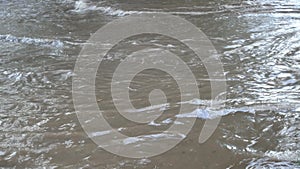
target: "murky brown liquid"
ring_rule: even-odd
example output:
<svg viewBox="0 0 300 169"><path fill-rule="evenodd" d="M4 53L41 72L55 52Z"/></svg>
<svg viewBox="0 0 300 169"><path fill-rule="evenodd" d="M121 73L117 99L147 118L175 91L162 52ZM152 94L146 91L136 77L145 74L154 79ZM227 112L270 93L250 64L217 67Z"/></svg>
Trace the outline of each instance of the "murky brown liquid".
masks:
<svg viewBox="0 0 300 169"><path fill-rule="evenodd" d="M12 1L0 0L0 132L0 167L33 168L47 167L86 168L193 168L300 168L300 26L300 2L296 0L281 0L244 1L240 0L214 1L182 1L178 0L172 1L131 1L108 1L86 3L82 1L62 0L50 1L16 0ZM204 144L198 144L199 133L205 121L204 117L199 117L191 132L181 143L171 150L161 155L145 159L133 159L120 157L106 152L91 141L83 131L76 116L72 100L72 85L73 69L78 55L84 43L97 29L115 19L136 12L165 12L181 16L197 26L205 33L215 46L224 65L228 84L226 108L218 111L223 117L214 135ZM111 66L118 60L116 56L135 50L144 45L165 47L172 42L168 39L157 37L139 37L134 40L128 40L128 43L137 42L134 46L124 44L111 56L111 60L101 68L102 70L97 77L101 84L96 84L98 91L97 96L107 111L105 115L113 127L125 127L124 133L131 135L146 132L158 132L168 127L148 125L139 126L128 123L122 119L118 120L119 115L109 106L109 97L105 95L109 85L107 78L111 77ZM136 78L142 83L132 84L138 89L133 95L135 108L143 108L149 106L145 91L161 83L171 102L177 102L178 94L172 80L167 75L161 74L158 81L151 72L145 72ZM210 101L209 81L202 64L193 65L199 68L199 75L201 101ZM172 117L172 113L176 113L176 106L170 106L161 121ZM179 52L182 48L175 48L171 50ZM187 51L182 55L192 55ZM204 110L208 105L202 105Z"/></svg>

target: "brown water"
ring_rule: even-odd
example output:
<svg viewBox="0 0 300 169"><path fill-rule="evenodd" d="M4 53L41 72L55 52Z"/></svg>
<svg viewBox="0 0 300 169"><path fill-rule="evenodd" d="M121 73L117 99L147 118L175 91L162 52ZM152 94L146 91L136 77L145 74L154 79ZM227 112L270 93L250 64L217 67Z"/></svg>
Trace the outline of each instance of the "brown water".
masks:
<svg viewBox="0 0 300 169"><path fill-rule="evenodd" d="M296 0L247 0L201 1L191 0L155 1L138 0L118 1L110 0L88 3L70 0L43 1L25 0L0 0L0 100L0 167L33 168L49 167L84 168L240 168L300 168L300 28L300 2ZM205 144L198 144L198 137L205 118L201 113L191 133L178 146L161 155L145 159L135 159L125 158L110 154L92 142L83 131L77 119L72 101L72 80L74 64L85 41L100 27L113 20L137 12L165 12L181 16L197 26L207 35L218 51L226 72L228 89L226 107L217 112L223 118L214 134ZM104 72L98 76L98 80L107 82L104 77L110 75L115 56L134 50L139 45L148 45L161 46L168 45L169 41L160 37L138 37L135 41L137 46L125 46L112 56L112 61L102 68ZM116 127L124 127L128 135L152 131L153 125L136 126L117 119L118 115L111 109L106 118ZM204 111L210 98L207 76L200 70L198 79L202 85L200 88L201 96L198 101ZM151 74L146 73L139 77L142 83L137 85L136 99L145 98L145 90L156 85L157 80L151 80ZM177 100L178 94L174 87L164 87L172 100ZM103 95L108 86L97 86L103 104L110 98ZM143 99L134 103L137 108L144 108L149 104ZM162 73L159 83L174 84ZM176 111L176 106L167 109L169 115ZM157 130L163 129L167 126L159 126ZM201 68L201 64L194 64ZM105 108L110 110L110 105ZM186 55L192 54L186 51ZM175 48L175 52L180 50Z"/></svg>

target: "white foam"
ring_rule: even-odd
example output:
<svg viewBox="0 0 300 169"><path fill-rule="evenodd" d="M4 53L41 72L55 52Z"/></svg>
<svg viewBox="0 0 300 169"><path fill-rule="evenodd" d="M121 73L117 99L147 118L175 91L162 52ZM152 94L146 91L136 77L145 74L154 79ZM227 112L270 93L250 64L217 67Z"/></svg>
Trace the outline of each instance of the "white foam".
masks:
<svg viewBox="0 0 300 169"><path fill-rule="evenodd" d="M107 15L116 16L123 16L133 14L157 14L162 13L178 15L195 15L193 16L209 14L209 12L178 12L174 11L168 12L150 11L126 11L119 9L118 9L111 7L107 6L105 7L99 7L88 9L89 10L98 10L102 12Z"/></svg>
<svg viewBox="0 0 300 169"><path fill-rule="evenodd" d="M159 134L142 135L143 136L131 137L126 138L120 143L123 143L125 145L137 143L141 143L142 144L146 141L154 141L158 139L181 139L186 137L186 135L179 133L157 133Z"/></svg>
<svg viewBox="0 0 300 169"><path fill-rule="evenodd" d="M0 35L0 41L15 43L27 44L29 45L44 46L58 48L63 48L64 44L59 40L43 39L39 38L21 37L17 37L9 34L7 35Z"/></svg>
<svg viewBox="0 0 300 169"><path fill-rule="evenodd" d="M280 161L274 160L267 158L262 158L256 159L251 160L247 166L244 168L249 169L274 169L272 168L281 169L299 169L298 165L297 167L296 165L298 164L294 164L288 161Z"/></svg>
<svg viewBox="0 0 300 169"><path fill-rule="evenodd" d="M159 109L161 111L165 110L170 106L168 105L170 104L166 103L165 104L153 105L138 109L133 109L127 110L127 112L132 113L148 112L154 110Z"/></svg>
<svg viewBox="0 0 300 169"><path fill-rule="evenodd" d="M75 10L84 10L88 8L88 4L84 1L76 1L75 4Z"/></svg>
<svg viewBox="0 0 300 169"><path fill-rule="evenodd" d="M131 14L140 13L142 12L134 11L124 11L119 9L115 9L111 7L98 7L97 9L99 10L105 14L113 16L123 16Z"/></svg>
<svg viewBox="0 0 300 169"><path fill-rule="evenodd" d="M196 99L197 98L187 101L180 102L177 104L185 104L198 105L202 105L207 106L211 105L212 101L210 100L206 100Z"/></svg>
<svg viewBox="0 0 300 169"><path fill-rule="evenodd" d="M150 121L152 122L148 123L148 125L153 126L161 126L161 124L154 122L156 121Z"/></svg>
<svg viewBox="0 0 300 169"><path fill-rule="evenodd" d="M170 124L174 121L170 118L167 119L161 122L164 124Z"/></svg>
<svg viewBox="0 0 300 169"><path fill-rule="evenodd" d="M78 0L80 1L76 1L74 5L74 10L72 10L73 12L82 13L86 12L87 11L100 11L105 14L107 15L114 16L123 16L132 14L151 13L155 14L158 13L165 13L179 15L203 15L212 13L223 12L221 11L204 12L194 11L170 11L166 12L160 11L126 11L112 7L108 6L97 6L97 4L95 3L90 2L87 0Z"/></svg>
<svg viewBox="0 0 300 169"><path fill-rule="evenodd" d="M179 114L175 116L178 118L195 118L208 119L212 119L223 116L234 113L238 112L242 112L255 113L255 109L254 109L250 107L243 107L241 108L224 109L218 110L213 110L208 108L200 109L200 108L193 111L194 112Z"/></svg>
<svg viewBox="0 0 300 169"><path fill-rule="evenodd" d="M89 3L88 2L83 0L78 0L80 1L76 1L74 5L75 9L72 11L77 12L82 12L90 10L97 10L97 6L93 4Z"/></svg>
<svg viewBox="0 0 300 169"><path fill-rule="evenodd" d="M123 140L123 144L128 145L129 144L136 143L137 142L145 140L144 139L136 137L129 137Z"/></svg>
<svg viewBox="0 0 300 169"><path fill-rule="evenodd" d="M193 111L194 112L189 112L176 115L177 118L195 118L208 119L212 119L230 114L239 113L237 112L245 113L249 113L253 114L257 111L265 111L282 109L286 109L291 110L289 109L295 110L296 108L296 111L300 109L294 107L299 107L299 104L295 105L287 104L289 105L281 104L277 104L271 105L273 104L269 104L267 105L259 105L247 106L235 108L221 108L215 109L214 107L210 107L209 105L202 108L198 108ZM193 101L189 102L180 102L183 103L196 104L194 103L196 102ZM199 102L199 105L201 105L209 102L201 101L203 102Z"/></svg>
<svg viewBox="0 0 300 169"><path fill-rule="evenodd" d="M265 153L266 156L272 158L279 160L292 161L300 161L300 150L290 151L292 150L288 150L281 152L273 151L269 151Z"/></svg>
<svg viewBox="0 0 300 169"><path fill-rule="evenodd" d="M78 0L80 1L76 1L74 5L74 10L71 11L74 11L72 12L83 13L87 11L100 11L105 14L107 15L116 16L123 16L135 13L140 13L136 11L124 11L120 9L118 9L108 6L97 6L97 4L90 2L86 0Z"/></svg>
<svg viewBox="0 0 300 169"><path fill-rule="evenodd" d="M93 137L96 137L106 135L112 132L113 131L106 130L108 131L103 131L95 132L91 133L92 138Z"/></svg>

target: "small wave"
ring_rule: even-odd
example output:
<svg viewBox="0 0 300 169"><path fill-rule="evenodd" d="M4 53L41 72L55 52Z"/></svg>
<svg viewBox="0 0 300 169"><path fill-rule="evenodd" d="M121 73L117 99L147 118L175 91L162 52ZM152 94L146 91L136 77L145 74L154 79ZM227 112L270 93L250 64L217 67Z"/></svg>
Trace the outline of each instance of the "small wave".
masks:
<svg viewBox="0 0 300 169"><path fill-rule="evenodd" d="M58 48L63 48L64 44L60 40L42 39L38 38L22 37L18 37L11 35L7 34L9 35L0 35L0 41L6 42L17 43L32 45L40 46L44 46Z"/></svg>
<svg viewBox="0 0 300 169"><path fill-rule="evenodd" d="M106 131L102 131L91 133L92 138L93 137L97 137L109 134L112 132L108 130Z"/></svg>
<svg viewBox="0 0 300 169"><path fill-rule="evenodd" d="M111 7L99 7L97 8L105 14L113 16L123 16L131 14L143 13L142 12L134 11L124 11L119 9L115 9Z"/></svg>
<svg viewBox="0 0 300 169"><path fill-rule="evenodd" d="M274 160L267 158L258 158L260 159L255 159L251 160L249 164L244 168L249 169L269 169L273 168L282 169L298 169L300 168L299 165L292 163L288 161L282 161Z"/></svg>
<svg viewBox="0 0 300 169"><path fill-rule="evenodd" d="M80 6L79 8L75 8L74 12L82 13L82 12L94 10L92 11L100 11L105 14L107 15L114 16L118 16L120 17L132 14L158 14L163 13L177 15L195 15L193 16L204 15L214 13L218 13L216 12L195 12L197 11L192 12L188 12L180 11L182 12L172 11L168 12L152 11L126 11L107 6L102 7L90 6Z"/></svg>
<svg viewBox="0 0 300 169"><path fill-rule="evenodd" d="M78 12L82 12L90 10L97 10L97 6L89 3L85 1L81 0L80 1L76 1L74 5L75 9L72 11Z"/></svg>
<svg viewBox="0 0 300 169"><path fill-rule="evenodd" d="M170 106L169 105L168 103L165 104L153 105L138 109L131 110L127 110L127 112L132 113L136 113L136 112L140 113L142 112L146 112L158 109L161 111L166 109Z"/></svg>
<svg viewBox="0 0 300 169"><path fill-rule="evenodd" d="M266 111L284 109L290 109L294 110L295 109L295 105L283 105L276 104L278 105L264 105L250 106L246 106L238 108L225 108L218 110L211 109L209 108L205 108L201 109L201 108L196 109L192 112L180 114L176 115L177 118L192 118L209 119L213 119L219 117L225 116L229 114L240 113L249 113L253 114L258 111Z"/></svg>
<svg viewBox="0 0 300 169"><path fill-rule="evenodd" d="M268 157L270 157L277 160L293 161L295 162L300 161L300 150L294 150L296 151L288 150L281 152L273 151L269 151L264 154Z"/></svg>
<svg viewBox="0 0 300 169"><path fill-rule="evenodd" d="M179 114L175 116L178 118L194 118L209 119L213 119L217 117L225 116L226 115L235 113L240 112L244 112L255 113L255 110L250 108L235 108L231 109L216 110L204 109L197 109L194 111L190 113Z"/></svg>
<svg viewBox="0 0 300 169"><path fill-rule="evenodd" d="M100 11L105 14L107 15L116 16L123 16L135 13L140 13L136 11L124 11L120 9L116 9L112 7L106 6L98 6L94 3L89 2L84 0L78 0L80 1L76 1L74 7L76 9L72 10L73 12L82 13L88 11Z"/></svg>
<svg viewBox="0 0 300 169"><path fill-rule="evenodd" d="M108 6L97 6L97 4L84 0L80 0L75 2L73 12L82 13L86 12L87 11L100 11L105 14L107 15L114 16L123 16L133 14L152 14L165 13L177 15L202 15L209 14L213 13L224 12L223 10L217 11L208 11L204 12L194 11L170 11L166 12L162 11L126 11Z"/></svg>
<svg viewBox="0 0 300 169"><path fill-rule="evenodd" d="M146 144L143 142L152 141L156 141L158 139L164 139L162 140L171 139L175 139L175 140L179 139L186 138L186 135L185 135L181 133L158 133L160 134L155 134L145 135L134 137L129 137L125 139L122 141L123 145L125 145L137 143Z"/></svg>
<svg viewBox="0 0 300 169"><path fill-rule="evenodd" d="M100 2L94 3L96 2L91 2L88 0L79 0L75 2L73 11L75 12L82 13L86 11L100 11L105 14L107 15L114 16L123 16L133 14L142 14L147 13L151 14L160 13L164 13L176 15L190 15L194 16L211 14L228 12L229 11L236 10L241 9L239 10L245 9L242 11L247 12L247 11L251 12L251 10L257 11L257 5L245 3L244 5L223 5L218 9L216 9L212 7L211 6L209 10L201 11L193 11L193 9L198 7L193 7L192 9L183 7L179 7L173 11L154 10L149 9L149 11L136 11L134 10L126 11L112 7L108 6L98 6L104 2ZM180 10L185 8L185 11ZM268 10L272 10L274 8L272 8Z"/></svg>

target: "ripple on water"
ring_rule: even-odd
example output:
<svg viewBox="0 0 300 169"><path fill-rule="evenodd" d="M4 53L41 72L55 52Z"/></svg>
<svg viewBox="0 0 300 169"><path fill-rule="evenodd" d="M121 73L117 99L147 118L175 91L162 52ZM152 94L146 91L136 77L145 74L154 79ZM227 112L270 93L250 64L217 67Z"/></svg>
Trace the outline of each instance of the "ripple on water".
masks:
<svg viewBox="0 0 300 169"><path fill-rule="evenodd" d="M81 46L91 34L114 17L121 17L135 13L158 13L163 12L183 16L205 32L219 50L228 78L228 97L225 108L214 110L208 108L212 101L199 99L179 103L197 107L194 112L187 112L176 117L185 117L198 118L206 120L219 116L223 117L217 132L222 134L215 140L209 140L208 146L217 142L222 149L226 150L225 157L230 157L230 162L248 166L245 168L299 168L299 139L300 127L299 120L300 104L299 100L300 88L300 5L298 0L278 1L271 0L223 1L191 1L184 3L177 1L171 3L164 1L151 2L145 1L121 2L104 1L100 2L79 0L9 1L0 1L0 33L0 130L0 165L10 167L62 167L77 168L81 167L94 168L142 168L169 167L157 161L181 165L188 161L189 165L195 163L201 165L209 163L216 164L220 161L203 160L206 156L192 154L212 149L194 146L192 151L185 151L186 146L159 158L134 160L118 158L105 152L92 143L82 131L74 112L71 95L71 79L74 75L72 70ZM184 135L150 134L143 137L132 137L119 144L131 144L159 138L182 138ZM155 110L170 110L170 105L158 105L153 107L141 107L132 113L146 113ZM152 121L147 126L154 127L171 125L177 119L168 117L160 122ZM91 134L96 137L111 133L111 131L100 131ZM168 160L168 155L174 155L176 160ZM174 46L168 44L167 48L177 50ZM132 45L140 45L140 41L134 41ZM152 41L156 47L162 47L157 42ZM241 154L243 159L233 158ZM127 129L120 127L119 131ZM182 50L184 55L189 53ZM188 139L188 143L194 142Z"/></svg>

